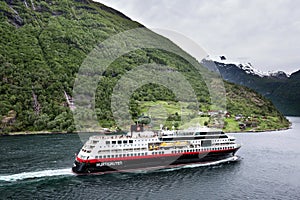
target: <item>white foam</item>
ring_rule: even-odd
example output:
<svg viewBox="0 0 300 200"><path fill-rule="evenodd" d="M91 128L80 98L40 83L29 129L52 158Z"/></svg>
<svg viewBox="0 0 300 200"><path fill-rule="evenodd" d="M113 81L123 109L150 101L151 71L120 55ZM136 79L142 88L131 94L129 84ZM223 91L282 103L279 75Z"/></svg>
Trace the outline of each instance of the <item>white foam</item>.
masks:
<svg viewBox="0 0 300 200"><path fill-rule="evenodd" d="M184 168L191 168L202 167L218 165L224 163L231 162L239 160L239 157L237 156L232 156L234 157L227 158L222 160L210 162L204 163L194 164L190 164L177 167L160 170L163 171L172 171Z"/></svg>
<svg viewBox="0 0 300 200"><path fill-rule="evenodd" d="M47 170L32 172L26 172L10 175L1 175L0 177L0 181L4 181L11 182L20 180L36 178L47 177L57 176L68 175L73 175L73 174L70 168L65 169Z"/></svg>
<svg viewBox="0 0 300 200"><path fill-rule="evenodd" d="M31 172L25 172L16 174L8 175L1 175L0 177L0 181L13 182L21 180L29 179L46 177L61 176L67 176L74 175L69 167L65 169L45 170L41 171ZM240 158L238 156L234 156L229 158L217 161L210 162L206 163L194 164L184 165L176 167L163 169L159 171L171 171L180 169L185 168L190 168L201 167L217 165L223 163L235 161L236 161ZM137 170L132 172L139 173L148 172L148 170Z"/></svg>
<svg viewBox="0 0 300 200"><path fill-rule="evenodd" d="M223 163L236 161L240 158L237 156L232 156L234 157L227 158L222 160L216 161L205 163L200 164L196 164L186 165L182 167L184 168L189 168L198 167L211 166L221 164Z"/></svg>

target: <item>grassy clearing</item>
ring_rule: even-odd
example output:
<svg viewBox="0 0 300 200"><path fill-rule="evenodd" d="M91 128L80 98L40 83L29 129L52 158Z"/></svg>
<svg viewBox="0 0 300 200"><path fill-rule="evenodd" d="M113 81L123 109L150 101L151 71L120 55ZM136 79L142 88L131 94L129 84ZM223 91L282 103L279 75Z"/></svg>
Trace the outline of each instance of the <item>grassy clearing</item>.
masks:
<svg viewBox="0 0 300 200"><path fill-rule="evenodd" d="M153 123L154 121L153 128L159 128L160 123L170 128L177 123L179 123L177 128L181 129L185 129L191 127L199 126L204 126L204 122L209 120L209 118L207 117L201 117L198 115L198 111L193 109L188 109L191 104L191 103L186 102L158 101L152 102L146 101L148 102L141 102L139 103L141 108L142 113L146 116L151 116ZM174 120L166 121L167 120L169 116L176 115L177 112L181 119L182 120L178 121Z"/></svg>

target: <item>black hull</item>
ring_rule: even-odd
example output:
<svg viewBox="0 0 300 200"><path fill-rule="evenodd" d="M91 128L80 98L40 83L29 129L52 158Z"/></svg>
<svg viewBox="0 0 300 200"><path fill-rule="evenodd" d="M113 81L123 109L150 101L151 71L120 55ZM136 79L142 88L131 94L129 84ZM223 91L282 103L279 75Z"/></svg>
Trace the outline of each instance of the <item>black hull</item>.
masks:
<svg viewBox="0 0 300 200"><path fill-rule="evenodd" d="M145 158L137 159L121 159L114 161L106 162L96 161L98 162L84 161L80 161L76 160L72 169L73 172L77 174L105 173L118 172L129 172L141 169L151 169L170 168L182 165L197 163L204 163L222 160L233 156L238 149L233 149L215 152L198 153L177 155L171 156L162 156Z"/></svg>

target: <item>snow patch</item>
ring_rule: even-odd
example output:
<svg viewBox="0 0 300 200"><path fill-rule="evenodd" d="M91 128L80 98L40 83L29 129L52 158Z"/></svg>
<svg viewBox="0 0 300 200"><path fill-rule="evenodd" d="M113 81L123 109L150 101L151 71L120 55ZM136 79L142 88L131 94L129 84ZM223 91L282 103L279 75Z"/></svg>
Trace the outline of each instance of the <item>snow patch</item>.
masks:
<svg viewBox="0 0 300 200"><path fill-rule="evenodd" d="M254 68L250 62L244 63L228 59L224 56L209 56L204 60L211 61L225 65L234 65L238 68L246 72L245 73L259 76L260 77L277 77L286 75L287 77L287 79L290 75L285 73L285 72L280 71L278 72L264 72Z"/></svg>

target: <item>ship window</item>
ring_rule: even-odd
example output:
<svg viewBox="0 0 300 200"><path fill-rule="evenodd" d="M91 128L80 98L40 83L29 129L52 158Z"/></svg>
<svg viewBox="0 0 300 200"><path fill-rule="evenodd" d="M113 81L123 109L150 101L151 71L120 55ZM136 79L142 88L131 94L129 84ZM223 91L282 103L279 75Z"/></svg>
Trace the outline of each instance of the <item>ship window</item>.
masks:
<svg viewBox="0 0 300 200"><path fill-rule="evenodd" d="M110 155L107 155L107 158L110 158Z"/></svg>
<svg viewBox="0 0 300 200"><path fill-rule="evenodd" d="M127 140L123 140L123 143L126 144L127 144Z"/></svg>
<svg viewBox="0 0 300 200"><path fill-rule="evenodd" d="M102 156L99 156L99 158L102 158Z"/></svg>
<svg viewBox="0 0 300 200"><path fill-rule="evenodd" d="M130 156L133 156L133 154L130 154Z"/></svg>
<svg viewBox="0 0 300 200"><path fill-rule="evenodd" d="M129 140L129 143L133 143L133 140Z"/></svg>
<svg viewBox="0 0 300 200"><path fill-rule="evenodd" d="M138 156L140 156L140 153L138 153Z"/></svg>
<svg viewBox="0 0 300 200"><path fill-rule="evenodd" d="M118 144L122 144L122 141L120 140L118 140Z"/></svg>
<svg viewBox="0 0 300 200"><path fill-rule="evenodd" d="M114 155L111 155L111 158L114 158Z"/></svg>
<svg viewBox="0 0 300 200"><path fill-rule="evenodd" d="M106 141L107 146L109 143L110 145L110 141Z"/></svg>
<svg viewBox="0 0 300 200"><path fill-rule="evenodd" d="M103 157L104 158L106 158L105 154Z"/></svg>
<svg viewBox="0 0 300 200"><path fill-rule="evenodd" d="M112 141L112 144L116 144L116 141Z"/></svg>

